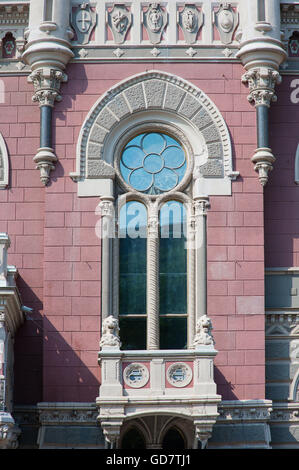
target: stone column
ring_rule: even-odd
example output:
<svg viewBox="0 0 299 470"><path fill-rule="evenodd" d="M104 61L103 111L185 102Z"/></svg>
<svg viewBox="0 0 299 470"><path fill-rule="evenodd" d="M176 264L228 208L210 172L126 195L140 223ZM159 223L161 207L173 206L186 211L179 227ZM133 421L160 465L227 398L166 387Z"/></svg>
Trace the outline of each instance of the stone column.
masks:
<svg viewBox="0 0 299 470"><path fill-rule="evenodd" d="M112 244L114 237L115 220L114 199L113 197L102 197L99 205L101 216L101 228L102 260L102 275L101 279L102 285L102 323L112 312L112 302L113 284L112 280L113 276L113 265Z"/></svg>
<svg viewBox="0 0 299 470"><path fill-rule="evenodd" d="M28 79L29 83L33 83L35 91L32 101L37 101L40 106L40 114L41 118L40 125L41 130L40 137L40 146L34 158L34 162L37 164L36 168L40 170L41 180L44 185L48 184L50 177L50 172L54 169L57 158L52 147L52 137L51 133L52 123L52 111L55 101L61 101L60 90L60 84L67 81L67 76L64 72L65 67L69 61L74 55L71 49L70 39L72 38L73 33L69 25L69 17L71 9L71 5L70 0L54 0L46 2L38 0L30 0L29 26L25 33L25 37L27 41L26 47L22 55L22 60L31 67L32 72Z"/></svg>
<svg viewBox="0 0 299 470"><path fill-rule="evenodd" d="M10 246L10 240L7 234L3 233L0 233L0 287L7 286L7 251Z"/></svg>
<svg viewBox="0 0 299 470"><path fill-rule="evenodd" d="M255 168L259 175L259 180L263 186L267 183L269 170L272 170L275 159L269 146L268 137L268 112L271 102L276 101L275 89L275 85L281 83L281 78L278 71L281 63L286 59L287 55L283 47L281 40L280 2L272 0L263 0L263 2L252 2L252 0L245 0L240 3L240 27L238 33L238 37L240 41L240 49L237 55L240 59L246 71L242 78L242 82L248 84L250 92L248 99L256 108L257 122L257 149L252 158Z"/></svg>
<svg viewBox="0 0 299 470"><path fill-rule="evenodd" d="M158 212L156 204L149 207L147 241L147 349L151 350L155 349L159 349L159 260L158 256L159 238L159 227Z"/></svg>
<svg viewBox="0 0 299 470"><path fill-rule="evenodd" d="M242 82L248 84L250 92L248 96L248 101L254 105L256 109L257 125L257 148L251 160L255 165L254 169L258 172L260 182L264 187L268 180L268 174L273 168L273 163L275 162L275 158L269 145L268 126L268 112L271 102L278 100L274 92L275 85L281 83L281 78L278 72L272 68L268 67L258 67L250 70L242 76Z"/></svg>
<svg viewBox="0 0 299 470"><path fill-rule="evenodd" d="M57 158L52 147L52 111L55 101L61 101L60 88L60 84L67 81L67 75L63 72L61 70L49 67L44 67L36 70L28 77L28 82L34 84L35 93L32 98L33 102L38 102L40 107L40 146L33 160L37 164L36 168L40 170L40 177L43 184L47 186L50 176L50 171L54 169Z"/></svg>
<svg viewBox="0 0 299 470"><path fill-rule="evenodd" d="M196 304L195 308L196 324L200 317L207 314L207 232L207 224L206 220L207 214L207 209L209 206L209 198L205 196L195 198L194 202L195 222L195 264L196 294Z"/></svg>

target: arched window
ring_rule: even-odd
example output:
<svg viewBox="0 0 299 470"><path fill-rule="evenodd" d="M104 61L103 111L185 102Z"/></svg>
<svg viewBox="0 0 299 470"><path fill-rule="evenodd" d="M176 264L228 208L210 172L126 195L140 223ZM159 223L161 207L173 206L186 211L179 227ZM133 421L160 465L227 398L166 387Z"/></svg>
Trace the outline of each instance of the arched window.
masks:
<svg viewBox="0 0 299 470"><path fill-rule="evenodd" d="M120 323L120 337L123 349L181 349L187 347L187 243L187 211L185 207L186 197L182 190L188 164L186 150L177 139L165 132L145 131L133 136L123 147L119 160L119 185L122 193L118 219L119 239L119 287L118 296L119 302L118 311Z"/></svg>

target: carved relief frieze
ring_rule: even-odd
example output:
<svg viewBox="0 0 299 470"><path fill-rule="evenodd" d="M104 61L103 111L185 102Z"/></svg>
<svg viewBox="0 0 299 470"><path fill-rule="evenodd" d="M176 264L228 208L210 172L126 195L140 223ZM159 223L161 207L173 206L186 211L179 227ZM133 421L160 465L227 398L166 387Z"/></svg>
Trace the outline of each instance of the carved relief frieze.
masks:
<svg viewBox="0 0 299 470"><path fill-rule="evenodd" d="M185 4L184 8L178 15L178 23L181 28L183 32L186 43L191 44L196 42L198 32L203 24L203 16L202 12L197 9L195 5L191 4Z"/></svg>
<svg viewBox="0 0 299 470"><path fill-rule="evenodd" d="M230 3L224 2L220 4L220 6L217 12L214 12L214 23L219 33L221 42L224 44L230 44L233 39L233 35L235 30L238 25L238 13L234 11Z"/></svg>
<svg viewBox="0 0 299 470"><path fill-rule="evenodd" d="M143 14L143 23L145 27L148 34L149 39L152 44L157 44L161 42L161 38L164 31L166 27L168 20L168 16L166 11L162 9L159 3L151 3L148 8Z"/></svg>
<svg viewBox="0 0 299 470"><path fill-rule="evenodd" d="M87 2L83 2L78 7L73 9L71 16L71 24L74 29L76 33L77 38L77 42L83 44L87 44L89 41L91 33L96 24L96 13L90 6Z"/></svg>
<svg viewBox="0 0 299 470"><path fill-rule="evenodd" d="M120 44L124 42L126 38L127 33L131 27L132 21L132 15L123 4L116 4L113 8L107 15L107 22L112 32L115 44Z"/></svg>
<svg viewBox="0 0 299 470"><path fill-rule="evenodd" d="M24 35L26 27L27 29L29 18L29 5L19 4L15 5L6 5L0 6L0 40L2 47L2 58L19 58L24 50L25 42Z"/></svg>

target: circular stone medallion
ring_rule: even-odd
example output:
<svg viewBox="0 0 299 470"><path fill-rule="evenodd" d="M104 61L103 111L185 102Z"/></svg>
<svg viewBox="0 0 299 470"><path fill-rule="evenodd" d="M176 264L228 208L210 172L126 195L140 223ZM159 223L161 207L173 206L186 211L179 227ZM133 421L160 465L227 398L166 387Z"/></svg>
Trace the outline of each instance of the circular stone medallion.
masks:
<svg viewBox="0 0 299 470"><path fill-rule="evenodd" d="M179 362L173 364L168 367L167 372L167 379L170 384L176 387L183 387L188 385L191 381L193 376L191 367L188 364Z"/></svg>
<svg viewBox="0 0 299 470"><path fill-rule="evenodd" d="M149 379L149 372L146 366L145 366L141 363L131 363L124 369L123 374L124 382L131 387L136 388L140 388L146 385Z"/></svg>

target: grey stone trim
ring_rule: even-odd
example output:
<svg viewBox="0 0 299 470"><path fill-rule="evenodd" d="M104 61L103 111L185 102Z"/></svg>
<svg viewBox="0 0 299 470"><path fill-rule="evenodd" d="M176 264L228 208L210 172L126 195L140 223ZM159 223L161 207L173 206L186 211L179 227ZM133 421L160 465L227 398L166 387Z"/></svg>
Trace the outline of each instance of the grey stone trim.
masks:
<svg viewBox="0 0 299 470"><path fill-rule="evenodd" d="M218 109L205 94L190 83L175 76L157 71L152 71L137 75L116 85L103 95L92 108L82 127L77 148L77 168L76 173L72 174L72 178L83 179L87 177L112 178L106 166L94 163L90 164L90 160L100 161L104 154L105 143L110 132L124 119L139 112L148 110L171 111L182 119L183 118L199 131L205 140L208 151L208 164L202 168L202 176L221 178L230 174L232 170L231 145L228 131L225 123Z"/></svg>

